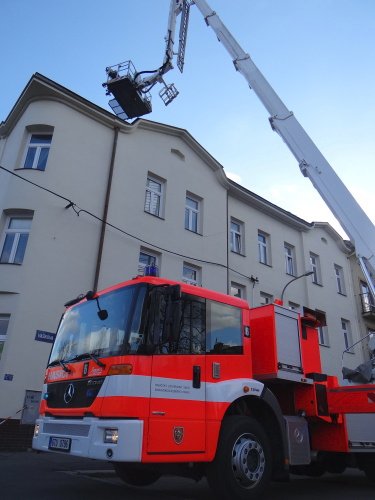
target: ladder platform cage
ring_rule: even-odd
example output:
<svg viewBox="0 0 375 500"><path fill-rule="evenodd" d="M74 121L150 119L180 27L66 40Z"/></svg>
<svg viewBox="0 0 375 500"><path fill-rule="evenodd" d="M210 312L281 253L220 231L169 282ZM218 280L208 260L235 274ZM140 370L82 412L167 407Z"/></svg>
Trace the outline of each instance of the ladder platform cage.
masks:
<svg viewBox="0 0 375 500"><path fill-rule="evenodd" d="M130 119L142 116L151 112L151 97L149 93L140 91L136 82L137 73L133 64L130 60L110 67L106 67L107 77L107 82L103 84L107 89L107 95L112 94L114 98L109 103L112 109L117 116L124 120Z"/></svg>

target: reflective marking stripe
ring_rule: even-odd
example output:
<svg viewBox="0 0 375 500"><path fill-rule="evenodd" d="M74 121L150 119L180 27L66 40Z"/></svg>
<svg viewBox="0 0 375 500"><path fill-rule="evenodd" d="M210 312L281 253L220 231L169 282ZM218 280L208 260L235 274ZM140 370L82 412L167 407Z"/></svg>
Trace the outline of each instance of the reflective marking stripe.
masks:
<svg viewBox="0 0 375 500"><path fill-rule="evenodd" d="M246 394L243 389L246 385L249 389L247 395L261 396L264 386L262 383L252 379L237 379L222 381L214 383L208 383L202 382L201 387L197 389L192 387L192 380L132 375L107 376L98 394L98 397L106 397L119 396L168 399L198 401L217 402L230 402Z"/></svg>
<svg viewBox="0 0 375 500"><path fill-rule="evenodd" d="M230 403L236 399L245 395L243 388L246 386L250 389L246 394L247 395L261 396L264 386L262 383L252 379L234 379L215 383L207 383L207 391L206 398L207 402L226 402Z"/></svg>

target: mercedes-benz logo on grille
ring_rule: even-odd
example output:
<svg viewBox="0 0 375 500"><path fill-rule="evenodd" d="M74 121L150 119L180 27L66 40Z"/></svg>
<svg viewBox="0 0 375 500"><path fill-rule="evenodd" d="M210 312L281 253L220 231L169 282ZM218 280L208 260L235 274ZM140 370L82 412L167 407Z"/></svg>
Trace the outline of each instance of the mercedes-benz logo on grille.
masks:
<svg viewBox="0 0 375 500"><path fill-rule="evenodd" d="M74 386L71 382L66 389L64 393L64 401L67 405L68 404L72 401L75 391Z"/></svg>

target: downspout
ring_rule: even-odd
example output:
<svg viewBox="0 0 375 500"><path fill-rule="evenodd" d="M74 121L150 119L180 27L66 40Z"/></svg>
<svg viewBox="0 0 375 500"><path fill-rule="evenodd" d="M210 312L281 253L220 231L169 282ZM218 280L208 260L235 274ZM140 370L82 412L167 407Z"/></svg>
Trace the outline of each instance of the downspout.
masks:
<svg viewBox="0 0 375 500"><path fill-rule="evenodd" d="M93 290L96 291L98 284L102 258L105 234L108 212L109 202L110 198L113 175L115 158L116 154L117 144L118 139L119 127L114 127L114 135L109 169L105 199L104 209L103 210L102 221L99 244L97 256L95 273L93 286Z"/></svg>
<svg viewBox="0 0 375 500"><path fill-rule="evenodd" d="M229 206L228 208L229 203L228 198L229 198L228 193L228 188L226 191L226 242L227 250L226 248L227 260L226 266L227 268L227 293L229 296L230 292L229 273Z"/></svg>

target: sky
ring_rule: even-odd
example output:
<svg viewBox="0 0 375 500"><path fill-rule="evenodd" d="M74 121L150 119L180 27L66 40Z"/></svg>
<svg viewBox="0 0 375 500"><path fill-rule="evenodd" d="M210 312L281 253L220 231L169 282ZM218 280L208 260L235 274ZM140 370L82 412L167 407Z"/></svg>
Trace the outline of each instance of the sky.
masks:
<svg viewBox="0 0 375 500"><path fill-rule="evenodd" d="M210 4L257 66L286 105L294 114L370 218L375 221L375 205L373 198L375 175L375 56L375 0L208 0ZM0 122L5 119L33 73L38 72L109 111L108 100L102 85L106 78L105 67L130 59L138 71L156 69L162 64L170 0L0 0L0 30L2 37L0 84ZM184 72L181 76L177 68L166 75L167 84L173 82L181 94L166 107L158 96L159 87L153 91L153 112L144 118L186 129L223 166L228 177L275 204L308 221L327 221L341 234L345 234L308 179L303 177L296 161L279 136L270 129L267 112L241 75L235 71L232 61L212 30L207 27L197 8L193 6L191 11Z"/></svg>

